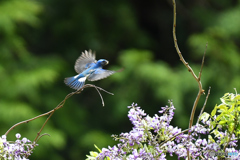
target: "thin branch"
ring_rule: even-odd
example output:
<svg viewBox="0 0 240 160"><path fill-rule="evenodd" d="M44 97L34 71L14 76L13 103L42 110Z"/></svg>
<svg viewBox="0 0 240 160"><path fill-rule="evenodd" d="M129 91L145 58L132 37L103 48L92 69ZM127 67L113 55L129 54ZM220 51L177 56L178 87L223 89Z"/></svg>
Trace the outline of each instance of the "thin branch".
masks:
<svg viewBox="0 0 240 160"><path fill-rule="evenodd" d="M39 136L39 137L35 142L37 143L40 139L41 138L46 135L48 135L50 138L51 135L47 133L45 133Z"/></svg>
<svg viewBox="0 0 240 160"><path fill-rule="evenodd" d="M185 130L177 134L172 137L171 137L160 144L159 147L161 147L161 146L169 141L173 140L172 139L177 137L177 136L190 130L191 129L185 129Z"/></svg>
<svg viewBox="0 0 240 160"><path fill-rule="evenodd" d="M207 96L206 97L203 107L201 110L201 111L198 118L197 123L199 123L199 118L202 114L205 108L208 98L210 94L210 91L211 87L209 87Z"/></svg>
<svg viewBox="0 0 240 160"><path fill-rule="evenodd" d="M66 100L72 96L73 95L77 93L79 91L74 91L76 92L69 93L61 103L56 106L58 107L56 107L50 111L42 114L30 119L20 122L12 126L5 134L6 135L13 129L17 126L23 124L23 123L27 123L34 120L39 118L50 114L55 112L57 110L62 107Z"/></svg>
<svg viewBox="0 0 240 160"><path fill-rule="evenodd" d="M103 89L97 86L91 85L99 89L100 90L101 90L109 94L114 95L114 94Z"/></svg>
<svg viewBox="0 0 240 160"><path fill-rule="evenodd" d="M35 142L38 138L41 132L45 126L48 121L56 110L62 107L63 107L63 106L68 98L69 98L75 94L80 94L83 90L84 88L91 87L95 88L98 92L101 98L103 106L104 106L104 102L100 92L98 91L101 90L105 92L113 95L114 94L105 90L100 87L90 84L87 84L85 85L81 88L78 90L67 95L63 101L55 108L46 120L42 126L39 132L38 132L36 137L34 141Z"/></svg>
<svg viewBox="0 0 240 160"><path fill-rule="evenodd" d="M50 134L45 133L41 135L37 138L39 139L34 140L33 144L35 145L33 145L34 147L38 144L37 143L40 139L41 138L46 135L48 135L50 138ZM27 159L30 155L31 154L25 154L25 155Z"/></svg>
<svg viewBox="0 0 240 160"><path fill-rule="evenodd" d="M45 113L37 116L33 118L23 121L20 122L12 126L5 134L6 135L13 129L17 126L18 126L24 123L27 123L34 120L47 115L53 112L53 110L50 111Z"/></svg>
<svg viewBox="0 0 240 160"><path fill-rule="evenodd" d="M207 42L206 45L204 53L202 60L201 67L198 78L199 78L199 82L201 79L202 71L204 63L204 61L205 57L208 44Z"/></svg>
<svg viewBox="0 0 240 160"><path fill-rule="evenodd" d="M46 124L49 120L56 110L54 110L48 117L46 120L37 134L37 135L34 140L35 143L37 139L39 139L40 134L43 129L44 128ZM58 109L62 107L64 106L59 107Z"/></svg>
<svg viewBox="0 0 240 160"><path fill-rule="evenodd" d="M190 66L185 60L182 55L177 43L176 32L176 5L175 0L173 0L174 13L173 24L173 34L174 44L177 52L180 58L180 59L185 66L186 66L188 70L192 75L196 81L198 81L198 77L196 76L194 72Z"/></svg>
<svg viewBox="0 0 240 160"><path fill-rule="evenodd" d="M186 67L191 74L192 74L193 78L197 81L199 90L196 98L193 105L191 114L189 122L189 128L191 128L193 123L195 113L197 105L201 96L204 92L203 88L202 90L202 85L200 80L202 71L202 67L200 70L199 77L196 76L196 75L190 66L184 59L180 50L177 43L176 32L176 4L175 0L172 0L173 4L173 34L174 44L177 52L182 62ZM188 156L188 160L190 160L189 149L187 153ZM203 58L202 65L203 66L204 59L205 55ZM190 132L187 134L190 135Z"/></svg>
<svg viewBox="0 0 240 160"><path fill-rule="evenodd" d="M175 0L173 0L173 17L174 15L173 20L173 32L174 44L177 52L180 58L180 59L185 66L186 66L188 70L192 75L197 82L198 83L199 91L193 105L192 111L189 123L189 128L193 127L192 126L193 121L196 108L201 95L204 91L202 88L202 85L200 79L196 75L192 69L189 65L184 59L179 48L177 43L176 32L176 5ZM200 70L200 74L201 76L201 71L203 70Z"/></svg>
<svg viewBox="0 0 240 160"><path fill-rule="evenodd" d="M104 102L101 94L99 90L97 90L99 89L95 87L95 88L97 91L101 99L102 103L103 107L104 106Z"/></svg>
<svg viewBox="0 0 240 160"><path fill-rule="evenodd" d="M39 132L38 132L36 137L34 141L37 140L40 135L41 132L45 126L48 121L51 117L55 111L61 108L62 108L65 103L67 99L76 94L77 94L81 93L83 89L89 87L94 87L100 94L99 90L101 90L109 94L113 95L114 94L105 90L100 87L90 84L87 84L85 85L80 89L74 92L70 93L65 97L63 101L59 103L56 107L48 112L42 114L30 119L17 123L10 128L5 134L6 135L12 130L16 127L22 124L27 123L34 120L44 116L49 115L49 116L44 123L41 128ZM100 96L102 100L103 104L104 104L102 97Z"/></svg>

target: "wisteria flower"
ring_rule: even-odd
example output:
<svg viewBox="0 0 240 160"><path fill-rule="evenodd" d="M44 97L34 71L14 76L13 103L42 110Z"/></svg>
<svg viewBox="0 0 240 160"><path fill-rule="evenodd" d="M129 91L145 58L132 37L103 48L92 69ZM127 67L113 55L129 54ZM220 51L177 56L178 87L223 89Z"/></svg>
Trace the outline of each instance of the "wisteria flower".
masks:
<svg viewBox="0 0 240 160"><path fill-rule="evenodd" d="M170 124L174 116L174 112L175 108L172 102L170 102L170 106L161 107L159 113L163 115L156 114L152 117L146 114L138 105L133 103L129 108L128 117L133 126L131 131L125 133L121 133L119 136L113 135L114 139L119 142L116 146L100 149L99 148L100 153L96 154L95 158L99 160L108 160L112 159L116 160L120 159L133 160L165 160L168 154L170 156L177 155L179 159L181 158L187 158L188 151L192 158L196 159L200 157L206 159L218 159L218 154L214 155L212 154L223 152L223 145L225 145L225 152L231 152L235 157L230 158L240 158L237 154L240 152L233 147L237 147L237 139L234 133L230 134L227 131L223 132L221 127L217 126L212 123L216 120L216 116L211 117L205 113L201 116L200 121L202 124L198 123L193 125L191 129L182 131L182 128L175 127ZM223 137L231 137L232 140L222 144ZM208 135L208 138L200 138L204 135ZM91 160L92 156L88 156L88 160ZM216 128L218 130L212 130Z"/></svg>
<svg viewBox="0 0 240 160"><path fill-rule="evenodd" d="M6 159L26 160L28 159L26 157L30 156L34 147L38 145L36 144L31 142L31 141L24 137L21 140L21 134L18 133L15 135L17 139L16 138L15 142L9 141L7 141L7 139L6 135L2 135L0 139L0 149L1 153L0 157ZM1 144L2 142L2 146Z"/></svg>

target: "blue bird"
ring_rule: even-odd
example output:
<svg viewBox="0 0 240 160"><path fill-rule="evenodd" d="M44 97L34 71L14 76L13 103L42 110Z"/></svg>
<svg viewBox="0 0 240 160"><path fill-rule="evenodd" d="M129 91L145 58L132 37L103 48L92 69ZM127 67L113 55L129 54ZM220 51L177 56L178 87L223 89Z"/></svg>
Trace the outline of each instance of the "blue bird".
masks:
<svg viewBox="0 0 240 160"><path fill-rule="evenodd" d="M74 67L76 72L78 73L78 75L71 77L69 77L65 78L64 83L71 88L78 90L83 87L84 83L85 83L86 79L90 81L96 81L107 77L115 73L115 71L113 71L102 69L103 66L108 64L109 63L107 60L103 59L96 61L94 52L93 54L91 50L88 51L82 52L82 55L77 59Z"/></svg>

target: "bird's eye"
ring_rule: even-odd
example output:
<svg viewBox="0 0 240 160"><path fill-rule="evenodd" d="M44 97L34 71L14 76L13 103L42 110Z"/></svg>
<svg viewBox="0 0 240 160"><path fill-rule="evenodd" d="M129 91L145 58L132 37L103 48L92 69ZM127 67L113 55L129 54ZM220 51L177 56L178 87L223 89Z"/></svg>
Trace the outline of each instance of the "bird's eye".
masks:
<svg viewBox="0 0 240 160"><path fill-rule="evenodd" d="M105 61L102 61L103 66L104 65L108 64L108 61L104 60Z"/></svg>

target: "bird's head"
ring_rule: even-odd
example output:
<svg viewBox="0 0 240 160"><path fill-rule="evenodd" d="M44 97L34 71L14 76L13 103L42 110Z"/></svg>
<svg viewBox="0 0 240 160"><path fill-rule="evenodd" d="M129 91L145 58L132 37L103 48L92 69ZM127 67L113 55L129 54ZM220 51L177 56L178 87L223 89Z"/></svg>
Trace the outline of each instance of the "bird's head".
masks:
<svg viewBox="0 0 240 160"><path fill-rule="evenodd" d="M100 61L99 59L97 63L102 66L107 65L109 62L108 61L104 59L100 59Z"/></svg>

